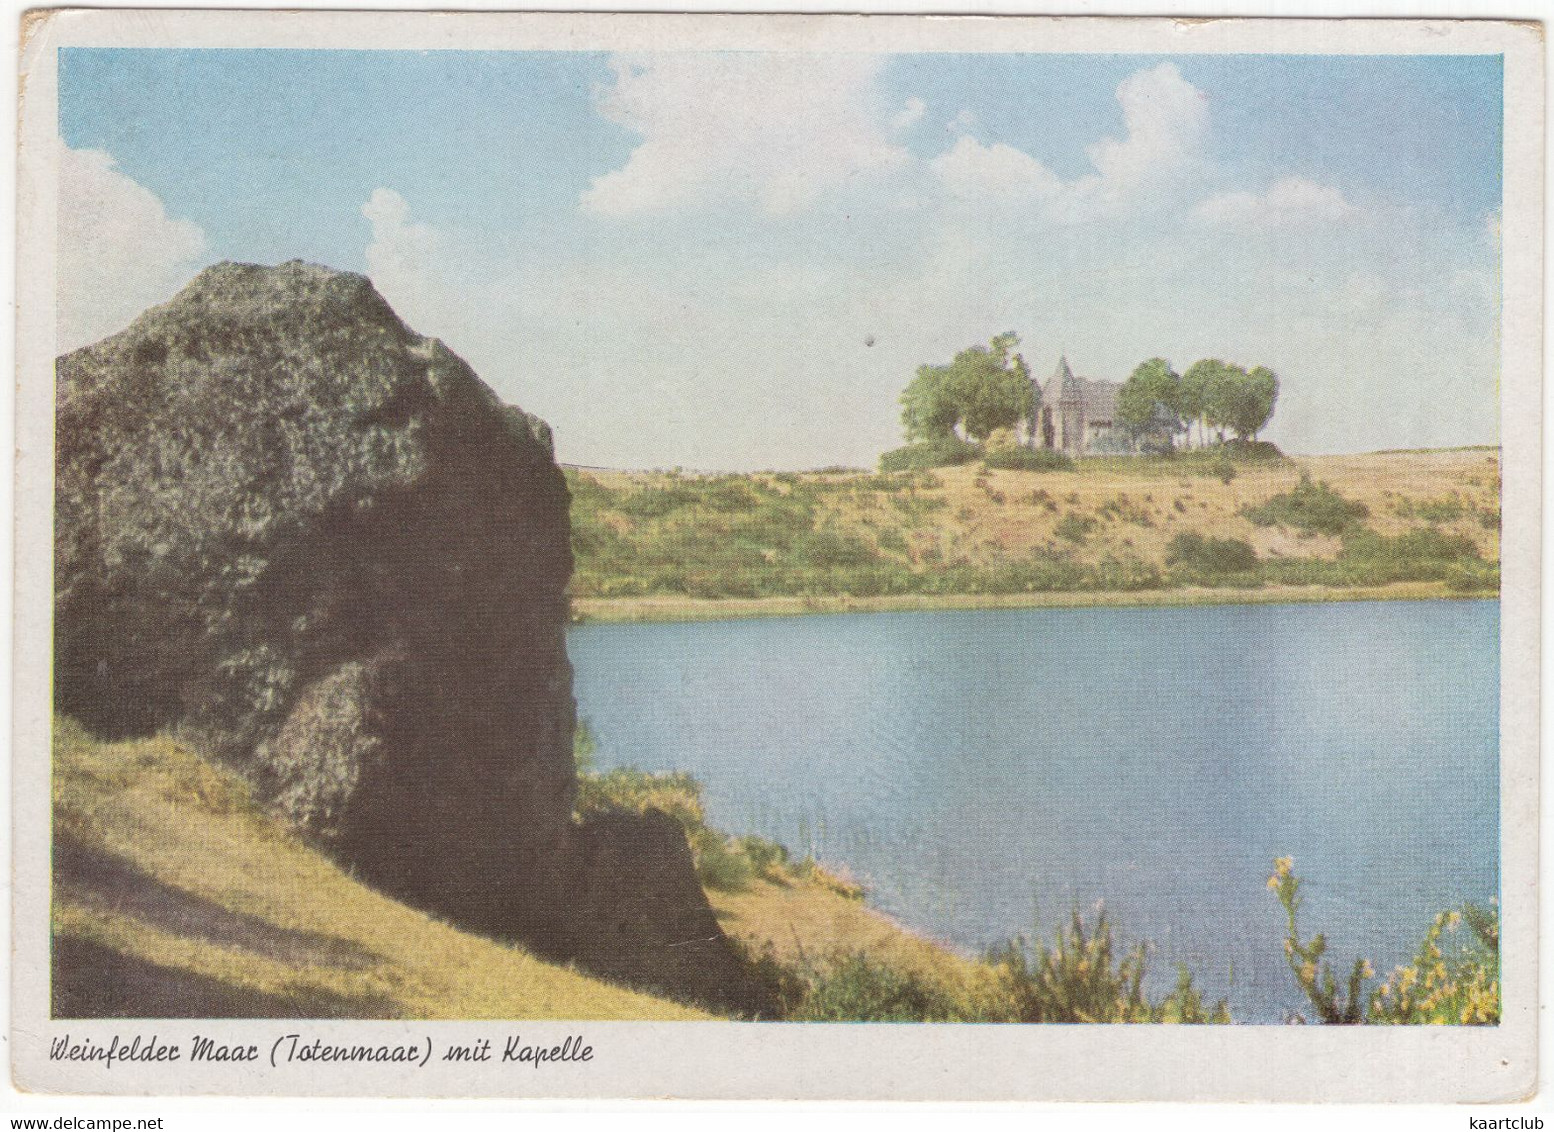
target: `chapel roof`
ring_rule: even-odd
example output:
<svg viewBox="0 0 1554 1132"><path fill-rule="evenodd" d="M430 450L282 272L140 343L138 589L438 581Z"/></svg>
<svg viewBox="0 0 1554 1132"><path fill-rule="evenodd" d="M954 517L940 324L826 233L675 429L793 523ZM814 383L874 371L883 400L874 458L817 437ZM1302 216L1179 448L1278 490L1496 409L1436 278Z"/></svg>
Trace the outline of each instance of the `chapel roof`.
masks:
<svg viewBox="0 0 1554 1132"><path fill-rule="evenodd" d="M1083 405L1085 417L1091 421L1110 421L1114 419L1117 395L1121 387L1119 382L1087 379L1075 375L1064 355L1060 358L1057 368L1042 390L1042 403L1052 406L1077 402Z"/></svg>

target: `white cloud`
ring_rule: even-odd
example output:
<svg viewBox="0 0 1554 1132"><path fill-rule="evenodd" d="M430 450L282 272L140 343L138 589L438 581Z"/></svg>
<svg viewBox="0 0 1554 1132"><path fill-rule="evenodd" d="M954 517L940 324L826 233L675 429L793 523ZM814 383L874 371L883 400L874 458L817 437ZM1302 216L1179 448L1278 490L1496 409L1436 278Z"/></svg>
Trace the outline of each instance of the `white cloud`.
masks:
<svg viewBox="0 0 1554 1132"><path fill-rule="evenodd" d="M1203 165L1202 150L1208 126L1207 99L1169 62L1129 75L1115 90L1127 130L1125 137L1100 139L1085 150L1096 171L1064 183L1035 157L1000 142L986 147L963 132L953 147L928 163L945 188L957 199L991 202L1016 198L1044 200L1041 218L1050 223L1074 223L1122 217L1178 200ZM950 126L969 130L975 119L965 112Z"/></svg>
<svg viewBox="0 0 1554 1132"><path fill-rule="evenodd" d="M1120 83L1115 94L1122 109L1127 133L1123 138L1105 138L1087 147L1086 153L1097 172L1075 181L1065 203L1069 219L1085 219L1174 199L1202 162L1201 148L1209 125L1207 96L1182 77L1176 66L1169 62L1132 74Z"/></svg>
<svg viewBox="0 0 1554 1132"><path fill-rule="evenodd" d="M1357 209L1347 201L1339 189L1302 178L1292 177L1277 181L1264 193L1236 192L1221 194L1206 199L1195 210L1196 219L1211 224L1276 228L1323 222L1341 221L1356 215Z"/></svg>
<svg viewBox="0 0 1554 1132"><path fill-rule="evenodd" d="M889 138L924 117L927 103L914 96L891 113L874 86L881 62L876 57L753 53L704 56L615 57L613 84L595 93L601 115L643 138L622 167L598 177L581 198L585 210L599 216L629 216L736 203L754 205L772 216L798 212L833 191L876 177L893 181L898 199L917 199L908 186L925 168ZM952 198L968 203L1045 199L1048 221L1071 222L1123 215L1172 198L1200 163L1208 119L1207 99L1169 62L1130 75L1115 90L1127 130L1122 138L1103 138L1086 149L1096 172L1065 184L1038 159L1004 143L983 144L969 135L977 118L965 109L947 124L956 142L925 166Z"/></svg>
<svg viewBox="0 0 1554 1132"><path fill-rule="evenodd" d="M203 263L208 250L204 231L192 221L169 218L159 197L118 170L113 156L101 150L74 150L59 141L59 188L57 248L57 348L62 352L92 343L123 328L146 308L171 298Z"/></svg>
<svg viewBox="0 0 1554 1132"><path fill-rule="evenodd" d="M1105 138L1086 149L1104 184L1114 190L1125 190L1159 176L1162 171L1173 170L1194 159L1208 124L1207 96L1183 78L1175 65L1168 62L1129 76L1120 83L1115 94L1123 110L1127 134L1123 139Z"/></svg>
<svg viewBox="0 0 1554 1132"><path fill-rule="evenodd" d="M861 175L898 168L909 160L906 151L890 142L875 97L874 78L882 62L876 57L770 52L613 58L614 84L595 93L597 109L605 118L642 136L624 166L597 178L581 197L585 211L612 217L659 213L673 208L732 202L754 204L773 216L794 212Z"/></svg>
<svg viewBox="0 0 1554 1132"><path fill-rule="evenodd" d="M914 125L921 120L926 111L926 103L920 98L912 97L907 100L902 108L891 120L890 126L894 130L904 130Z"/></svg>
<svg viewBox="0 0 1554 1132"><path fill-rule="evenodd" d="M1014 201L1055 196L1062 188L1061 180L1039 161L1020 150L1002 143L985 146L969 135L962 135L954 146L929 162L931 169L953 196L964 199L989 198Z"/></svg>
<svg viewBox="0 0 1554 1132"><path fill-rule="evenodd" d="M365 251L368 274L375 286L406 322L422 333L441 334L447 322L449 302L457 302L437 275L446 268L443 236L429 225L411 220L410 206L401 194L390 188L378 187L360 210L371 225L372 238Z"/></svg>
<svg viewBox="0 0 1554 1132"><path fill-rule="evenodd" d="M977 123L977 115L968 109L962 109L957 115L946 124L946 131L960 133L974 129Z"/></svg>

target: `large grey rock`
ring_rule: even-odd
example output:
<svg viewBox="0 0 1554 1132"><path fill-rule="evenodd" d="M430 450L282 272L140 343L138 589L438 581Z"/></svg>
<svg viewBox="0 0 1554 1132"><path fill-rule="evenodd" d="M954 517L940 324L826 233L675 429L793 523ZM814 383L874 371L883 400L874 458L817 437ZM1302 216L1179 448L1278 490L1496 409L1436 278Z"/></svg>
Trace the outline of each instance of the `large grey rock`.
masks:
<svg viewBox="0 0 1554 1132"><path fill-rule="evenodd" d="M769 998L746 974L698 886L683 832L663 815L608 814L573 824L575 709L564 639L571 560L567 491L544 423L502 403L451 351L408 330L365 278L295 261L273 268L226 263L206 270L170 303L147 312L124 332L57 360L55 703L98 733L117 738L173 727L246 772L265 802L322 842L372 884L466 926L522 940L550 957L575 960L600 973L724 1008L769 1014Z"/></svg>
<svg viewBox="0 0 1554 1132"><path fill-rule="evenodd" d="M672 817L651 808L645 814L606 812L594 814L576 830L575 868L569 887L579 929L569 950L581 964L606 977L753 1017L775 1018L778 1007L772 990L753 977L726 938L697 880L692 854L682 828Z"/></svg>
<svg viewBox="0 0 1554 1132"><path fill-rule="evenodd" d="M574 708L564 639L570 555L567 491L543 423L505 405L445 346L410 332L363 277L296 262L272 268L227 263L206 270L169 304L150 310L123 332L57 361L56 702L61 709L111 737L177 726L247 771L263 797L381 887L479 927L544 938L566 917L565 879L574 778L571 749Z"/></svg>

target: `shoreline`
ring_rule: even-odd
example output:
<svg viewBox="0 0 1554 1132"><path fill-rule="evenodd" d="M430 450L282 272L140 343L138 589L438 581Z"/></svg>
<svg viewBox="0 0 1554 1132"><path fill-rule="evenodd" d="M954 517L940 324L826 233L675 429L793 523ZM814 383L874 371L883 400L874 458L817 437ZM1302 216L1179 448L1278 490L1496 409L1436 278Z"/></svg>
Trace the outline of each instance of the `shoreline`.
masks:
<svg viewBox="0 0 1554 1132"><path fill-rule="evenodd" d="M1257 588L1184 587L1173 589L1129 591L1074 591L1039 593L922 595L918 594L854 597L843 595L748 598L694 598L674 596L655 596L620 598L573 598L571 605L571 624L711 621L849 613L1042 608L1129 607L1163 607L1411 600L1484 599L1498 594L1453 592L1442 582L1401 582L1384 585L1346 587L1273 585Z"/></svg>

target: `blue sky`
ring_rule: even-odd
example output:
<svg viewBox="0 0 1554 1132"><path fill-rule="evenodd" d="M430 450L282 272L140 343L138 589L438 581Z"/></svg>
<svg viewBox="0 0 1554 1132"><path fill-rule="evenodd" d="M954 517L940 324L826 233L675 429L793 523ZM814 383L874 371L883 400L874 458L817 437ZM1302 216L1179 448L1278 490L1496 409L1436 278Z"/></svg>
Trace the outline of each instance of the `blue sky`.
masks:
<svg viewBox="0 0 1554 1132"><path fill-rule="evenodd" d="M898 439L896 395L918 365L1013 328L1037 370L1051 369L1061 348L1087 376L1117 379L1156 353L1183 367L1208 354L1276 368L1285 390L1270 436L1297 452L1495 441L1501 90L1500 57L1021 55L778 56L749 53L615 58L597 53L68 50L60 56L62 346L113 332L209 262L306 259L368 273L410 324L464 354L501 394L552 420L563 459L613 466L779 467L868 462Z"/></svg>

